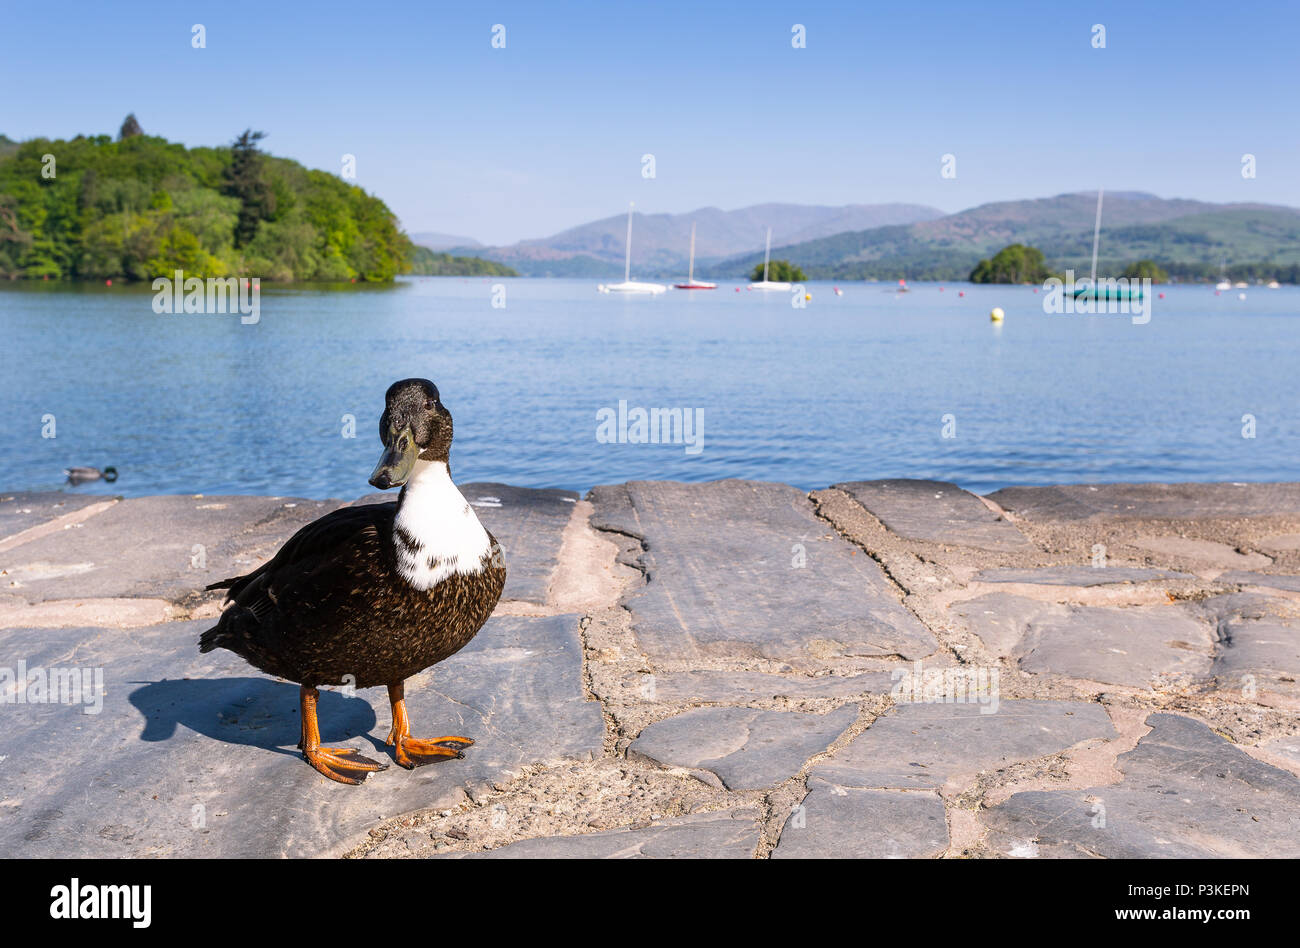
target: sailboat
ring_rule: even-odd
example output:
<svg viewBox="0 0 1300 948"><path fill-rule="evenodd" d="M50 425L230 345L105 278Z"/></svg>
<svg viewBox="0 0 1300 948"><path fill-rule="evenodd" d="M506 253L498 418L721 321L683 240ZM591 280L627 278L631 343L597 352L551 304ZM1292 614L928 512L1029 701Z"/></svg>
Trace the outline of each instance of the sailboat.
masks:
<svg viewBox="0 0 1300 948"><path fill-rule="evenodd" d="M699 290L709 290L718 288L716 283L695 280L693 275L696 229L696 224L692 222L688 278L686 282L674 284L676 289Z"/></svg>
<svg viewBox="0 0 1300 948"><path fill-rule="evenodd" d="M1142 286L1135 281L1123 285L1110 284L1099 287L1097 283L1097 266L1100 226L1104 189L1099 189L1094 234L1091 273L1091 278L1088 284L1074 288L1074 298L1082 300L1089 299L1107 301L1141 300L1143 296Z"/></svg>
<svg viewBox="0 0 1300 948"><path fill-rule="evenodd" d="M1226 257L1221 259L1221 274L1219 282L1215 286L1216 291L1227 291L1232 289L1232 283L1226 278Z"/></svg>
<svg viewBox="0 0 1300 948"><path fill-rule="evenodd" d="M622 283L612 284L598 284L598 291L602 293L628 293L659 294L667 291L667 286L662 284L634 281L630 281L630 266L632 222L634 202L629 202L625 256L625 279Z"/></svg>
<svg viewBox="0 0 1300 948"><path fill-rule="evenodd" d="M764 291L790 291L792 286L789 282L774 282L769 280L771 228L769 226L767 231L763 277L762 281L750 283L748 289Z"/></svg>

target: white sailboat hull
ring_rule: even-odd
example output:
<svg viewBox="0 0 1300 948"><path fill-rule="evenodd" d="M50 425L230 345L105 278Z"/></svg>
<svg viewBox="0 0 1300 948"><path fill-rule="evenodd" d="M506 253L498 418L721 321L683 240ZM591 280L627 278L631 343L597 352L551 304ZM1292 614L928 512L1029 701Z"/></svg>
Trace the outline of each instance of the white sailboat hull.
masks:
<svg viewBox="0 0 1300 948"><path fill-rule="evenodd" d="M765 280L749 284L749 289L753 290L768 291L790 291L792 288L792 284L788 282L769 281Z"/></svg>
<svg viewBox="0 0 1300 948"><path fill-rule="evenodd" d="M628 280L615 284L604 284L598 285L598 291L604 293L620 293L657 295L667 291L667 285Z"/></svg>

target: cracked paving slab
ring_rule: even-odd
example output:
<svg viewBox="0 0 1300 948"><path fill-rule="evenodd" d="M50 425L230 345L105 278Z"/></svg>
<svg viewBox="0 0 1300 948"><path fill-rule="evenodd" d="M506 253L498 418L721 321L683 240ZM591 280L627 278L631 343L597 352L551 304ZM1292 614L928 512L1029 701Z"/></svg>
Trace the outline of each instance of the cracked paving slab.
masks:
<svg viewBox="0 0 1300 948"><path fill-rule="evenodd" d="M799 670L822 668L841 657L923 657L937 650L936 639L905 607L877 564L816 517L806 494L784 484L731 480L708 483L637 482L593 489L593 527L638 538L642 548L631 563L644 571L647 583L624 596L639 646L655 662L689 662L702 658L723 658L741 662L776 660Z"/></svg>
<svg viewBox="0 0 1300 948"><path fill-rule="evenodd" d="M886 695L891 691L896 678L892 671L869 672L853 675L794 676L758 672L699 670L651 676L638 675L641 696L646 700L671 705L690 705L704 703L738 704L787 698L791 699L852 698L870 695Z"/></svg>
<svg viewBox="0 0 1300 948"><path fill-rule="evenodd" d="M997 592L955 604L950 611L965 622L995 656L1014 659L1021 670L1038 675L1056 675L1136 688L1151 688L1160 678L1201 678L1208 674L1212 665L1214 640L1210 626L1175 605L1118 608L1052 603Z"/></svg>
<svg viewBox="0 0 1300 948"><path fill-rule="evenodd" d="M177 622L126 631L91 628L15 629L0 632L0 651L14 667L20 658L32 669L70 666L102 669L102 712L90 715L74 704L4 704L0 746L0 856L125 857L152 856L311 856L345 851L382 819L422 808L455 805L530 764L589 759L601 753L605 727L599 706L584 694L578 615L540 618L494 617L464 650L407 682L407 703L416 735L460 733L478 740L462 758L407 771L394 765L355 788L332 783L305 764L295 746L299 739L298 686L262 676L231 652L197 653L197 636L211 620ZM356 692L322 689L319 709L323 741L356 747L368 757L392 764L385 738L391 720L383 688Z"/></svg>
<svg viewBox="0 0 1300 948"><path fill-rule="evenodd" d="M995 568L982 570L973 577L973 582L987 583L1082 587L1088 587L1115 584L1132 584L1156 581L1196 579L1191 574L1169 570L1117 566L1095 567L1083 565L1060 566L1022 569L1012 568Z"/></svg>
<svg viewBox="0 0 1300 948"><path fill-rule="evenodd" d="M118 499L113 495L80 494L58 491L43 492L17 492L0 494L0 551L10 548L29 536L37 533L40 527L54 524L57 520L72 521L78 519L72 515L95 508L107 509Z"/></svg>
<svg viewBox="0 0 1300 948"><path fill-rule="evenodd" d="M752 809L742 809L702 813L656 823L648 827L611 830L572 836L544 837L520 841L486 852L448 854L431 858L577 858L600 859L639 858L712 858L747 859L753 857L760 837L759 813Z"/></svg>
<svg viewBox="0 0 1300 948"><path fill-rule="evenodd" d="M1113 738L1116 733L1108 715L1099 703L1072 701L1002 700L996 705L928 703L902 703L880 717L845 746L811 768L810 775L838 785L870 789L941 789L983 771L1004 767L1011 763L1060 752L1084 740Z"/></svg>
<svg viewBox="0 0 1300 948"><path fill-rule="evenodd" d="M785 711L768 711L739 708L706 708L690 710L647 726L631 744L627 753L640 755L668 766L707 770L717 775L728 790L753 790L772 787L797 774L811 757L826 750L859 717L857 705L849 705L825 715Z"/></svg>
<svg viewBox="0 0 1300 948"><path fill-rule="evenodd" d="M297 529L340 505L337 501L238 496L157 496L122 500L77 528L47 535L0 553L0 570L6 571L4 591L33 603L52 599L133 597L178 600L215 581L252 570Z"/></svg>
<svg viewBox="0 0 1300 948"><path fill-rule="evenodd" d="M837 484L832 487L846 493L878 519L892 532L904 538L946 545L958 545L994 552L1023 553L1033 552L1037 549L1014 525L993 510L977 496L947 482L922 480L874 480Z"/></svg>
<svg viewBox="0 0 1300 948"><path fill-rule="evenodd" d="M949 840L944 803L937 792L904 792L843 786L820 778L810 778L808 795L786 820L772 858L938 858L948 849Z"/></svg>
<svg viewBox="0 0 1300 948"><path fill-rule="evenodd" d="M1197 721L1176 714L1157 713L1146 719L1152 729L1132 750L1116 758L1123 778L1118 784L1073 791L1031 791L1016 794L980 815L988 829L987 846L1007 856L1101 856L1111 858L1172 858L1243 857L1295 858L1300 855L1300 778L1252 758Z"/></svg>
<svg viewBox="0 0 1300 948"><path fill-rule="evenodd" d="M1267 517L1280 515L1300 516L1300 483L1239 484L1223 483L1153 484L1088 484L1033 487L1010 487L991 493L988 498L1018 518L1035 522L1059 522L1081 520L1193 520L1197 519Z"/></svg>
<svg viewBox="0 0 1300 948"><path fill-rule="evenodd" d="M1300 617L1283 602L1248 593L1212 597L1198 604L1196 609L1213 620L1217 639L1214 659L1209 675L1220 690L1250 699L1262 704L1300 707Z"/></svg>
<svg viewBox="0 0 1300 948"><path fill-rule="evenodd" d="M1300 592L1300 576L1285 574L1269 574L1247 571L1234 570L1220 574L1217 578L1219 582L1236 584L1245 587L1261 587L1282 590L1292 592Z"/></svg>

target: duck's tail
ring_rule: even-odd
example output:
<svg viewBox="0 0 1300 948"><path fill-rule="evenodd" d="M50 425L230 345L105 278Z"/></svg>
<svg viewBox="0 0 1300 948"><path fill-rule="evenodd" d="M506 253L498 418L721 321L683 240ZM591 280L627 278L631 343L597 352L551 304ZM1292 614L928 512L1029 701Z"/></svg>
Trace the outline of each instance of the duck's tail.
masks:
<svg viewBox="0 0 1300 948"><path fill-rule="evenodd" d="M217 648L225 645L226 633L221 628L220 623L218 625L201 633L199 641L199 652L204 653L212 651Z"/></svg>

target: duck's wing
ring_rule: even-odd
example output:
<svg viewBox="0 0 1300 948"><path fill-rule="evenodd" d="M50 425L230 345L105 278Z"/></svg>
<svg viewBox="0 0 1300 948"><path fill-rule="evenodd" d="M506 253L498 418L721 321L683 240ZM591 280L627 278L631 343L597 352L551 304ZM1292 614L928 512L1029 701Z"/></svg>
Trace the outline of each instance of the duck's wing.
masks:
<svg viewBox="0 0 1300 948"><path fill-rule="evenodd" d="M284 594L293 592L293 599L312 598L313 589L324 579L323 572L341 565L340 560L363 548L372 554L379 553L381 538L391 533L397 506L395 502L340 508L314 521L296 532L270 560L249 574L220 581L210 585L206 589L228 588L227 599L259 616L278 604L287 605Z"/></svg>

